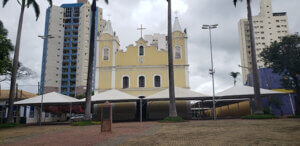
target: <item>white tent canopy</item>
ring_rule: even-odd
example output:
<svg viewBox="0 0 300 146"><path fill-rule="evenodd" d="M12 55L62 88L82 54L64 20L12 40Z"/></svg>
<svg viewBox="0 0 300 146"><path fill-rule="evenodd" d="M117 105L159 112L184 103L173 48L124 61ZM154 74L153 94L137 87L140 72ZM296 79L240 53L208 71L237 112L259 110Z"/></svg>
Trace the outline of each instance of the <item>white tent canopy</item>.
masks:
<svg viewBox="0 0 300 146"><path fill-rule="evenodd" d="M204 98L210 97L209 96L196 92L193 91L189 89L185 88L175 87L175 99L190 100ZM144 99L151 100L165 100L169 99L169 89L166 89L150 96L149 96Z"/></svg>
<svg viewBox="0 0 300 146"><path fill-rule="evenodd" d="M74 98L64 95L55 92L51 92L43 95L43 104L56 104L69 103L78 102L78 100ZM35 97L34 97L15 102L14 104L19 105L24 105L37 104L41 104L42 95L40 95Z"/></svg>
<svg viewBox="0 0 300 146"><path fill-rule="evenodd" d="M140 99L136 97L123 92L115 89L111 89L113 90L109 90L98 94L96 94L91 97L91 101L94 102L103 102L107 101L112 102L129 101L136 101ZM83 98L85 99L81 99L80 101L84 101L87 99Z"/></svg>
<svg viewBox="0 0 300 146"><path fill-rule="evenodd" d="M215 95L218 97L225 97L248 96L253 96L254 94L254 88L250 86L236 85L238 86L235 86L224 91L220 92ZM264 89L260 88L262 89L260 89L261 95L274 95L281 94L285 94L287 93L276 91Z"/></svg>

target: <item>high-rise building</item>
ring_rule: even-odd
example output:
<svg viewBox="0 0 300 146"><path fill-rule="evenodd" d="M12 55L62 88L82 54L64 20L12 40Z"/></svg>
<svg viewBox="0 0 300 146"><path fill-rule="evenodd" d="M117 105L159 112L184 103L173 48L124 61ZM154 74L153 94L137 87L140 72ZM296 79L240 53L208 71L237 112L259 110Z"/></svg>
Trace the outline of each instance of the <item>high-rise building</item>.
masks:
<svg viewBox="0 0 300 146"><path fill-rule="evenodd" d="M89 47L90 37L91 15L91 4L86 0L78 0L78 3L68 4L63 4L60 6L53 6L46 11L45 29L44 36L52 35L54 38L44 39L43 54L41 76L41 87L40 93L46 93L54 91L67 95L72 96L83 94L86 88L88 67ZM97 7L96 16L96 28L95 47L97 43L97 39L102 32L106 22L102 18L102 9ZM96 46L94 51L98 52L96 48Z"/></svg>
<svg viewBox="0 0 300 146"><path fill-rule="evenodd" d="M273 41L280 41L282 37L289 35L290 33L289 31L288 20L286 12L280 12L272 13L272 5L271 0L261 0L260 7L260 12L257 16L253 16L253 25L255 41L255 47L256 51L257 63L258 68L264 68L264 63L259 55L263 49L270 45ZM238 24L239 30L240 51L243 81L245 84L247 80L247 76L251 71L252 66L251 55L251 50L250 35L248 19L241 19Z"/></svg>

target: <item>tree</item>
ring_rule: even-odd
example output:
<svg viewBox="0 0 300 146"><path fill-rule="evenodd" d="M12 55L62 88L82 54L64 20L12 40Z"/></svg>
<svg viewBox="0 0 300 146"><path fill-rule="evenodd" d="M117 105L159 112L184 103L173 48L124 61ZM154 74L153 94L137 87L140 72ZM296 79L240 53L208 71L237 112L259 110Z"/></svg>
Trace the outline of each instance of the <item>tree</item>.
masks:
<svg viewBox="0 0 300 146"><path fill-rule="evenodd" d="M297 33L296 35L287 36L282 38L281 42L276 42L278 41L272 42L270 46L264 49L260 54L260 55L266 66L272 68L273 72L276 73L283 75L282 81L282 85L284 85L284 87L289 89L293 89L296 94L295 102L296 104L296 114L300 114L300 89L299 85L300 71L300 38Z"/></svg>
<svg viewBox="0 0 300 146"><path fill-rule="evenodd" d="M36 19L37 21L40 13L39 4L35 1L37 0L20 0L22 1L17 0L18 3L21 7L17 34L15 47L14 52L13 64L12 71L10 87L9 102L8 114L8 118L7 122L10 123L14 122L13 121L13 105L15 93L16 80L19 61L19 57L20 47L21 36L23 20L24 15L25 7L30 8L28 7L33 6L36 15ZM9 0L3 0L3 7L5 7L5 6ZM47 0L49 3L51 7L52 5L52 0Z"/></svg>
<svg viewBox="0 0 300 146"><path fill-rule="evenodd" d="M0 76L5 74L12 69L12 66L10 56L10 51L13 51L13 46L11 42L7 37L8 32L7 29L5 29L1 20L0 21Z"/></svg>
<svg viewBox="0 0 300 146"><path fill-rule="evenodd" d="M251 99L250 105L252 110L254 114L263 114L262 100L260 96L260 88L259 79L259 75L257 67L257 63L255 45L254 34L252 17L251 6L251 0L246 0L247 2L248 21L249 25L250 35L251 49L252 67L253 80L254 92L254 102L253 104ZM235 7L238 1L242 2L244 0L233 0Z"/></svg>
<svg viewBox="0 0 300 146"><path fill-rule="evenodd" d="M21 80L26 79L33 78L37 77L37 76L36 72L35 72L29 68L25 66L24 66L19 62L17 75L16 76L17 79ZM1 75L0 76L0 82L4 81L8 81L11 77L11 69L9 70L5 73Z"/></svg>
<svg viewBox="0 0 300 146"><path fill-rule="evenodd" d="M174 80L174 76L173 61L172 44L172 18L171 0L167 0L168 2L168 59L169 77L169 117L177 117L176 105L175 101L175 97Z"/></svg>
<svg viewBox="0 0 300 146"><path fill-rule="evenodd" d="M232 76L234 80L234 87L236 84L236 80L237 76L241 73L237 72L232 72L231 71L230 76Z"/></svg>
<svg viewBox="0 0 300 146"><path fill-rule="evenodd" d="M90 41L89 54L88 71L87 83L86 96L85 113L84 119L86 120L90 120L91 108L91 104L92 86L93 70L94 52L95 30L95 23L96 19L95 15L96 13L96 0L93 0L93 2L91 6L92 14L91 32L90 33ZM106 0L105 1L108 5L108 0Z"/></svg>

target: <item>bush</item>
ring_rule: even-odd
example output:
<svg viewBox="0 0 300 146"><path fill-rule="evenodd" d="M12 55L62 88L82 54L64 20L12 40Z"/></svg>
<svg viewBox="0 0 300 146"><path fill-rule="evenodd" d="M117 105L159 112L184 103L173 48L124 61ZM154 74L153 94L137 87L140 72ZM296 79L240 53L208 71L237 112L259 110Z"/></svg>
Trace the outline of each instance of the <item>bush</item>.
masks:
<svg viewBox="0 0 300 146"><path fill-rule="evenodd" d="M168 117L164 118L165 119L158 121L161 122L184 122L184 120L180 117Z"/></svg>
<svg viewBox="0 0 300 146"><path fill-rule="evenodd" d="M243 116L240 118L245 119L278 119L278 116L272 115L246 115L248 116Z"/></svg>
<svg viewBox="0 0 300 146"><path fill-rule="evenodd" d="M19 124L15 123L8 123L4 124L0 124L0 129L9 128L11 128L19 126Z"/></svg>
<svg viewBox="0 0 300 146"><path fill-rule="evenodd" d="M288 118L300 118L300 115L294 115L292 116L288 116Z"/></svg>
<svg viewBox="0 0 300 146"><path fill-rule="evenodd" d="M82 126L95 125L100 125L101 122L99 121L80 121L78 122L72 122L71 125L74 126Z"/></svg>

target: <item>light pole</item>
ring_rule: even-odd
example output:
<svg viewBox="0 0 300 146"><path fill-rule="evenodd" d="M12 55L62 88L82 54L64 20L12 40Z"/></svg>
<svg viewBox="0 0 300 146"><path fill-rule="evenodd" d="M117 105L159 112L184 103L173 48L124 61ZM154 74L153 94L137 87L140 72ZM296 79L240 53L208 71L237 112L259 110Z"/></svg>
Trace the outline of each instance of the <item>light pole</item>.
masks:
<svg viewBox="0 0 300 146"><path fill-rule="evenodd" d="M215 102L216 104L215 100L215 96L214 81L214 76L215 72L213 62L212 44L211 33L211 29L213 29L217 28L218 24L213 24L215 25L204 25L203 24L202 29L209 29L210 43L211 60L211 69L209 69L209 73L212 75L212 79L213 93L213 119L216 120L216 111Z"/></svg>
<svg viewBox="0 0 300 146"><path fill-rule="evenodd" d="M41 125L42 121L41 123L42 119L42 112L43 104L43 100L44 88L42 91L41 99L41 103L40 107L41 105L40 111L39 124L40 127L42 124ZM52 79L48 79L46 82L50 81Z"/></svg>
<svg viewBox="0 0 300 146"><path fill-rule="evenodd" d="M43 101L44 87L45 81L44 81L42 86L43 86L42 90L41 90L39 86L39 92L42 91L41 103L40 113L39 122L40 127L41 125L42 113ZM46 40L54 38L52 35L49 34L44 36L41 35L37 36L44 40ZM45 82L47 82L50 80L52 79L50 79Z"/></svg>

